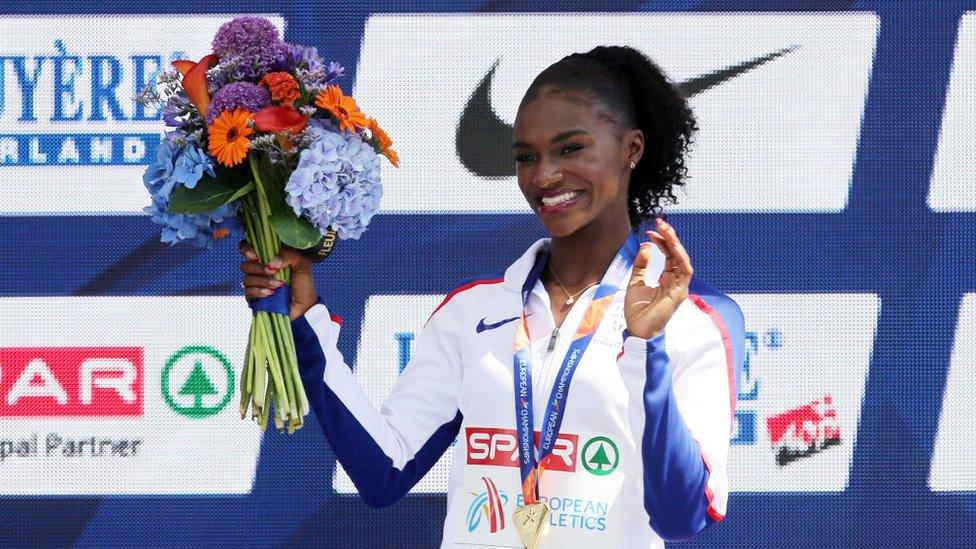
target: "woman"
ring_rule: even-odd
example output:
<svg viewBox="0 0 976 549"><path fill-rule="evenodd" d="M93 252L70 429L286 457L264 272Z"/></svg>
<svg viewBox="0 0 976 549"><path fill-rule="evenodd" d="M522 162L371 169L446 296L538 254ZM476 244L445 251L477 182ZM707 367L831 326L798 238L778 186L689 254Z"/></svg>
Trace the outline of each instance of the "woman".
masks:
<svg viewBox="0 0 976 549"><path fill-rule="evenodd" d="M733 301L692 281L692 264L673 228L660 218L641 244L637 227L673 195L685 172L683 159L696 123L683 97L648 58L631 48L602 47L562 59L538 75L522 100L514 126L514 151L519 187L552 238L536 242L497 279L476 281L452 291L433 313L417 341L416 352L380 412L373 409L336 347L339 327L317 296L308 259L288 249L272 264L260 265L250 248L242 244L244 283L249 300L268 296L275 288L271 275L284 265L293 268L291 318L306 392L335 454L369 505L388 506L407 493L460 434L453 459L442 545L532 546L559 547L663 547L663 539L686 539L724 516L728 487L726 468L743 334L742 316Z"/></svg>

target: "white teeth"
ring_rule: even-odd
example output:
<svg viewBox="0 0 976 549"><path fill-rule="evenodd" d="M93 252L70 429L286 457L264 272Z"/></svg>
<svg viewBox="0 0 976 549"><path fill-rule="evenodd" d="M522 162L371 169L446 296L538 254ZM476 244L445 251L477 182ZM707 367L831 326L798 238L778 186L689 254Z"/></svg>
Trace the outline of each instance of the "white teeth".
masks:
<svg viewBox="0 0 976 549"><path fill-rule="evenodd" d="M542 197L541 201L543 205L548 207L557 205L574 199L581 195L582 191L568 191L559 195L550 197Z"/></svg>

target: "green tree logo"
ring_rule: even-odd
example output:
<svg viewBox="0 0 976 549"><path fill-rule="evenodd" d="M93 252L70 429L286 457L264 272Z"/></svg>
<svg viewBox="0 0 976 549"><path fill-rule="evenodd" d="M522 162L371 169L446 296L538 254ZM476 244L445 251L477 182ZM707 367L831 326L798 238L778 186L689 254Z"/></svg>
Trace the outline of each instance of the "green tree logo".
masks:
<svg viewBox="0 0 976 549"><path fill-rule="evenodd" d="M211 416L221 411L229 403L234 387L234 373L227 358L214 348L207 346L187 346L174 353L168 360L162 371L161 389L165 402L176 412L185 416L198 419ZM173 396L171 385L175 372L186 372L188 367L189 372L176 394L183 397L193 396L192 406L182 403ZM226 377L223 393L214 386L211 376L218 375L222 372ZM221 395L220 401L214 406L204 406L204 396Z"/></svg>
<svg viewBox="0 0 976 549"><path fill-rule="evenodd" d="M610 438L602 436L592 438L586 442L581 452L583 466L589 473L600 476L608 475L617 469L619 462L619 454L617 446Z"/></svg>
<svg viewBox="0 0 976 549"><path fill-rule="evenodd" d="M202 365L202 361L196 360L193 370L179 391L179 395L190 395L194 396L195 400L194 408L203 408L202 399L203 395L213 395L218 393L204 372Z"/></svg>

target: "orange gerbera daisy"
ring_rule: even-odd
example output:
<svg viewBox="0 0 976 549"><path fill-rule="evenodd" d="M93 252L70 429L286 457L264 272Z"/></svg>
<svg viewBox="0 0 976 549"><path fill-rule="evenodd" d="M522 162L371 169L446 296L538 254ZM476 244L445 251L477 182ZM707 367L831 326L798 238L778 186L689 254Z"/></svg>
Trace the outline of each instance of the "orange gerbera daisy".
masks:
<svg viewBox="0 0 976 549"><path fill-rule="evenodd" d="M331 85L317 95L315 105L327 111L335 117L338 121L340 130L357 131L367 126L367 118L359 109L355 101L352 97L343 95L341 89L337 86Z"/></svg>
<svg viewBox="0 0 976 549"><path fill-rule="evenodd" d="M399 158L396 152L390 148L392 141L384 130L380 127L375 119L369 118L367 126L371 135L371 139L379 150L380 154L385 155L394 167L398 167Z"/></svg>
<svg viewBox="0 0 976 549"><path fill-rule="evenodd" d="M231 167L238 165L246 158L250 141L247 137L254 132L248 123L253 117L253 113L243 109L222 112L208 128L208 151L222 166Z"/></svg>

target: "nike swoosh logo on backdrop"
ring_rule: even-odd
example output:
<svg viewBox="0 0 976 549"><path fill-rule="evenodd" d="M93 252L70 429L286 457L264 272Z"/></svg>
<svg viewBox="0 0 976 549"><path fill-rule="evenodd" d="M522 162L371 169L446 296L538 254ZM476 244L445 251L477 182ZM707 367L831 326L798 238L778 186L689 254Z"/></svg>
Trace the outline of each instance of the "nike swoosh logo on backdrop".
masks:
<svg viewBox="0 0 976 549"><path fill-rule="evenodd" d="M481 333L487 330L491 330L518 319L521 317L517 316L512 318L504 319L494 323L486 324L484 318L480 320L476 328L476 333Z"/></svg>
<svg viewBox="0 0 976 549"><path fill-rule="evenodd" d="M515 166L509 155L505 154L511 147L513 127L500 119L491 106L490 91L492 81L500 59L493 64L478 86L467 103L458 124L456 136L456 152L462 164L471 172L482 177L509 177L515 175ZM793 51L800 46L794 45L741 63L695 77L676 85L688 99L689 98L728 81L766 63Z"/></svg>

